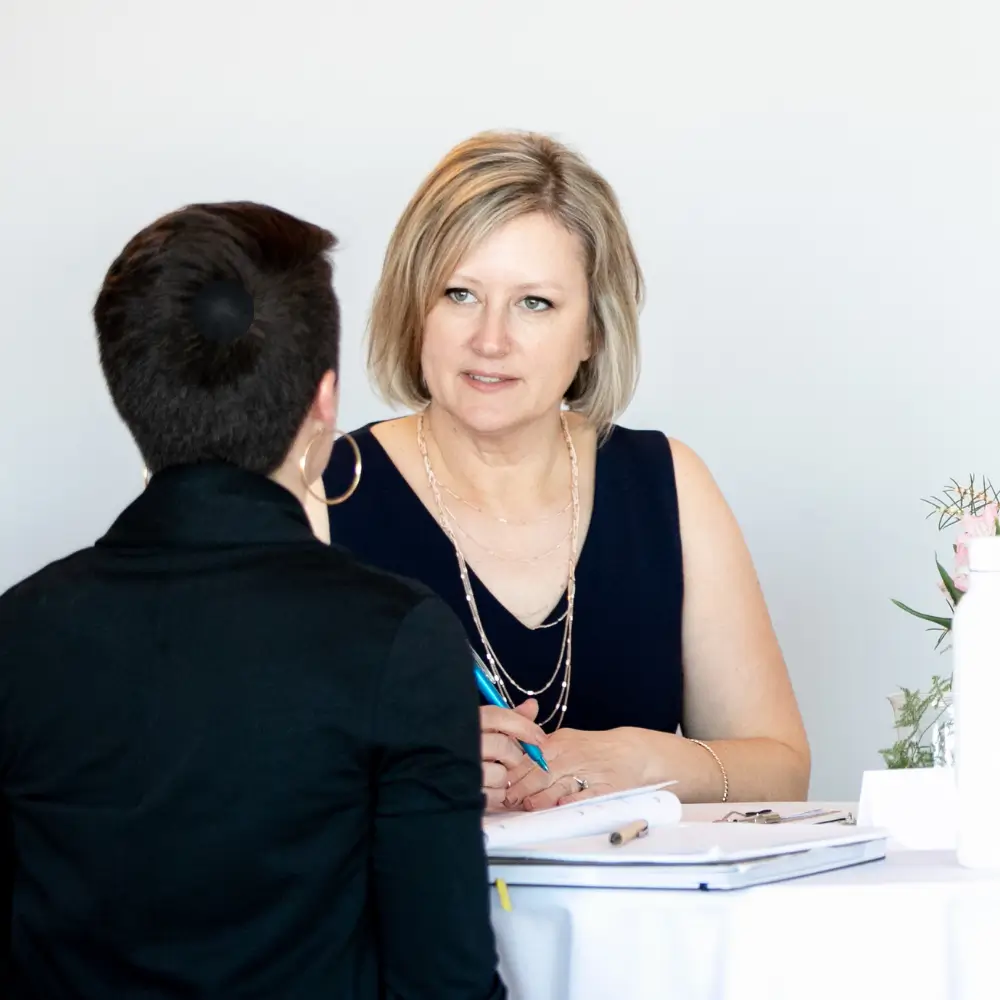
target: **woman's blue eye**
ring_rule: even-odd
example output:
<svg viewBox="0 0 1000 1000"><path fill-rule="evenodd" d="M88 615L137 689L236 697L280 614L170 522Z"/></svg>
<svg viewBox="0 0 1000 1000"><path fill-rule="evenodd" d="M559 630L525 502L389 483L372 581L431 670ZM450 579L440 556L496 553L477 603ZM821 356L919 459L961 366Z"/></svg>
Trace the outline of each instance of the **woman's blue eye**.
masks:
<svg viewBox="0 0 1000 1000"><path fill-rule="evenodd" d="M462 288L450 288L445 291L446 297L459 304L464 304L474 300L474 296L468 289Z"/></svg>
<svg viewBox="0 0 1000 1000"><path fill-rule="evenodd" d="M552 302L544 298L533 296L529 296L522 299L523 303L528 310L538 312L545 311L553 307Z"/></svg>

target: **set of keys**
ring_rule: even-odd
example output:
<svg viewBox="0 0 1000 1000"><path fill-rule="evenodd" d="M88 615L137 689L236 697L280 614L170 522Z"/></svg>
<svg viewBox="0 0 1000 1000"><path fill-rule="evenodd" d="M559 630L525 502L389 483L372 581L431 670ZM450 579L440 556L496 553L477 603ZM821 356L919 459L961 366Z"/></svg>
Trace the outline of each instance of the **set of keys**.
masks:
<svg viewBox="0 0 1000 1000"><path fill-rule="evenodd" d="M839 810L825 809L820 808L784 816L770 809L766 809L744 812L733 810L713 822L744 822L766 824L773 824L802 821L811 821L816 825L831 823L840 823L844 825L856 825L856 820L852 813Z"/></svg>

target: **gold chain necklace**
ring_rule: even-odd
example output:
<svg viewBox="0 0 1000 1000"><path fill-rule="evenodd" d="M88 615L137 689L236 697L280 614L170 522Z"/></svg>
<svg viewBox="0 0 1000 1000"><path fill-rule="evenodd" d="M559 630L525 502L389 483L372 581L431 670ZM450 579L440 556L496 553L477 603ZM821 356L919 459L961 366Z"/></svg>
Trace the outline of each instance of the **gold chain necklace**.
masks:
<svg viewBox="0 0 1000 1000"><path fill-rule="evenodd" d="M552 555L564 546L571 533L571 528L568 528L557 544L536 555L528 556L520 556L507 552L494 550L490 548L464 528L453 511L445 504L443 509L458 532L486 554L497 559L528 564L534 564Z"/></svg>
<svg viewBox="0 0 1000 1000"><path fill-rule="evenodd" d="M537 518L527 520L509 519L491 513L465 499L459 495L447 485L438 483L440 487L454 499L484 516L489 517L505 525L523 527L538 524L546 523L567 512L573 503L571 499L564 507L554 513Z"/></svg>
<svg viewBox="0 0 1000 1000"><path fill-rule="evenodd" d="M537 697L550 689L562 672L564 676L552 712L537 724L544 726L555 718L555 730L561 726L567 708L571 682L572 658L572 635L575 601L575 574L578 544L580 512L577 456L565 415L560 412L560 421L570 460L572 521L570 534L571 542L569 553L566 594L567 607L561 619L564 623L563 635L555 668L549 679L542 687L532 690L519 685L503 665L489 641L484 629L473 590L466 560L446 514L438 481L430 461L424 434L424 411L417 416L417 443L437 509L439 523L454 548L467 603L485 652L486 663L492 679L509 703L514 703L507 690L508 683L526 697Z"/></svg>

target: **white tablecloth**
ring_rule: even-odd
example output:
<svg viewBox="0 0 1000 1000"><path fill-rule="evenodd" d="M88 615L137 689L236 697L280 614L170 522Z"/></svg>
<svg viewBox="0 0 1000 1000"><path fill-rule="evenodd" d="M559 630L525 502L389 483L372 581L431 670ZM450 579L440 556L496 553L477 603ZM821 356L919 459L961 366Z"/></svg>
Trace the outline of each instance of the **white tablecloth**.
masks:
<svg viewBox="0 0 1000 1000"><path fill-rule="evenodd" d="M796 880L732 892L582 889L510 886L513 912L504 911L493 893L493 914L503 974L513 1000L759 1000L999 1000L1000 988L1000 877L966 871L949 852L892 852L886 860Z"/></svg>

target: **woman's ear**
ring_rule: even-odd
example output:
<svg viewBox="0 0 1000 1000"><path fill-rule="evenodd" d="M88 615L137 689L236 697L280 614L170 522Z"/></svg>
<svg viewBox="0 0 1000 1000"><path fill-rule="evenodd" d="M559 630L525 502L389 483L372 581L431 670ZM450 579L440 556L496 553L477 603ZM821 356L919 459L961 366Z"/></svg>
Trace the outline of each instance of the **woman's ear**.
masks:
<svg viewBox="0 0 1000 1000"><path fill-rule="evenodd" d="M317 389L311 409L310 416L332 430L336 428L339 402L339 387L336 374L332 371L327 371L323 376Z"/></svg>

